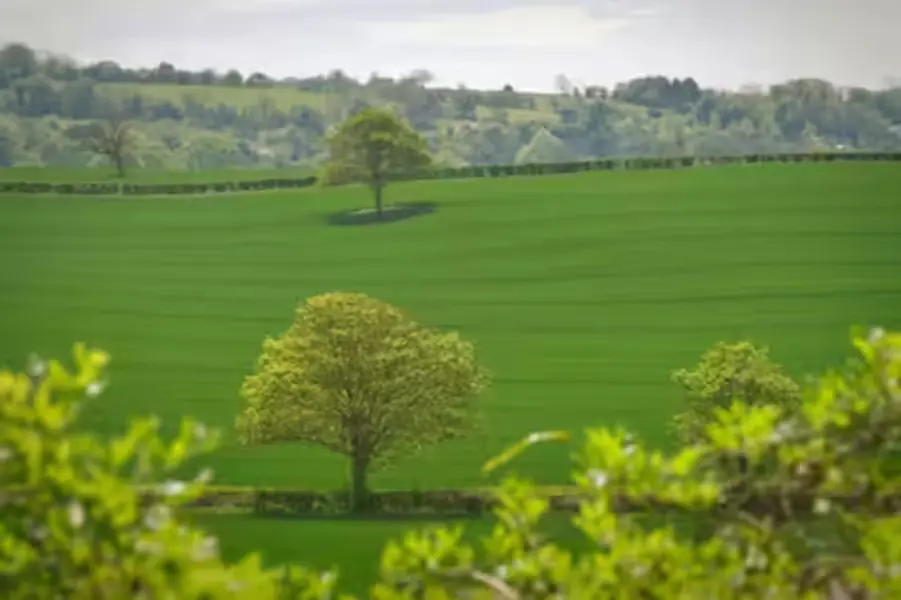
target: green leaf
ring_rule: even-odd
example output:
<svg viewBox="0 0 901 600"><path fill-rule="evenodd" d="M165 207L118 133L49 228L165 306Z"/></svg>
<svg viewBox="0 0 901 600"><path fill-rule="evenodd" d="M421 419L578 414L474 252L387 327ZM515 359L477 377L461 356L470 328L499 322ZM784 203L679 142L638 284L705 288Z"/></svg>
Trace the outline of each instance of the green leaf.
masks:
<svg viewBox="0 0 901 600"><path fill-rule="evenodd" d="M533 446L540 443L553 442L569 442L571 439L570 433L563 431L546 431L533 433L523 439L522 440L499 455L486 462L482 469L483 474L489 474L502 466L507 464Z"/></svg>

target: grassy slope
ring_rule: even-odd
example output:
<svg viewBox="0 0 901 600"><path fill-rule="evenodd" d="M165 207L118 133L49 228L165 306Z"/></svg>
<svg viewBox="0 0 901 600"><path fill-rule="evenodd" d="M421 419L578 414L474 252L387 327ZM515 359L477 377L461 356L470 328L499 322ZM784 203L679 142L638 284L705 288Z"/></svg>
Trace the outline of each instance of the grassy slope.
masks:
<svg viewBox="0 0 901 600"><path fill-rule="evenodd" d="M239 87L165 84L107 83L100 86L102 92L127 99L136 93L161 101L166 100L180 106L186 97L191 97L199 103L214 105L223 104L240 109L255 105L264 98L269 98L279 110L289 110L295 106L307 106L321 110L330 100L330 94L311 92L297 89L291 86L280 85L271 87Z"/></svg>
<svg viewBox="0 0 901 600"><path fill-rule="evenodd" d="M678 406L678 393L668 381L668 370L693 363L704 348L722 338L749 338L772 345L775 358L799 375L831 364L846 354L848 324L900 325L896 310L901 298L901 204L897 200L901 171L895 164L723 167L681 171L595 173L554 177L407 183L390 189L390 199L429 200L443 204L438 214L382 227L332 228L321 222L327 212L369 203L363 188L264 193L250 196L142 199L0 198L0 259L5 281L0 294L0 363L18 361L31 350L60 355L77 339L111 350L114 357L111 392L88 413L94 427L114 432L129 415L156 412L169 424L185 413L226 428L233 422L241 379L251 368L263 337L284 330L299 299L328 290L362 290L399 305L427 324L456 329L475 341L496 382L485 400L487 427L481 435L417 456L377 478L383 486L445 487L480 483L477 470L484 459L528 431L552 427L578 431L587 425L626 425L656 443L667 443L666 419ZM333 487L343 481L343 461L321 451L287 446L247 449L230 444L211 460L222 482ZM532 452L519 466L544 481L559 481L567 474L565 450L549 448Z"/></svg>
<svg viewBox="0 0 901 600"><path fill-rule="evenodd" d="M498 109L504 112L511 123L524 123L535 122L550 125L559 122L559 115L551 110L538 110L509 108L511 109ZM479 119L490 119L495 112L495 109L485 106L479 106L476 111Z"/></svg>
<svg viewBox="0 0 901 600"><path fill-rule="evenodd" d="M249 552L260 551L267 567L288 563L297 563L324 570L337 566L340 570L340 589L363 596L367 586L377 578L382 550L388 541L402 539L405 531L415 527L409 523L386 521L298 521L275 519L262 519L246 516L200 514L193 517L194 523L218 537L224 556L229 560L239 560ZM490 530L487 521L475 521L469 525L476 535Z"/></svg>
<svg viewBox="0 0 901 600"><path fill-rule="evenodd" d="M198 514L193 517L195 524L216 535L224 555L228 560L238 560L247 554L260 549L264 563L273 566L290 563L307 565L323 570L339 567L339 590L364 597L367 589L377 579L382 550L389 541L401 541L405 533L412 529L425 529L433 525L446 526L450 524L424 522L410 523L386 521L300 521L206 514ZM567 518L560 515L551 515L547 518L544 531L558 544L573 549L589 546L585 537L570 524ZM464 521L465 539L473 542L490 534L494 522L486 519Z"/></svg>
<svg viewBox="0 0 901 600"><path fill-rule="evenodd" d="M129 414L157 412L170 423L186 412L227 427L236 406L235 389L257 353L261 336L282 330L297 299L329 289L361 289L400 304L428 323L458 328L476 341L498 380L487 401L488 433L409 461L380 480L393 485L450 485L473 482L482 457L530 429L623 423L661 443L676 394L665 378L670 367L692 363L707 344L724 337L750 337L773 345L775 357L798 373L823 367L846 354L845 331L849 323L900 325L896 309L901 296L901 205L895 198L901 171L896 165L776 165L668 172L597 173L566 177L410 183L392 189L394 199L427 199L443 203L439 214L380 228L342 229L324 227L321 215L369 201L361 189L265 193L248 196L144 199L0 198L0 341L0 363L17 363L30 349L60 355L78 338L114 351L113 388L90 415L95 426L110 432ZM258 520L248 516L197 515L198 522L220 535L225 553L233 559L260 548L267 562L300 561L324 568L339 563L348 589L361 593L374 577L383 543L415 525L403 523ZM340 480L340 462L315 451L285 448L247 450L231 447L213 461L224 481L335 486ZM520 465L544 479L558 479L566 472L563 453L541 448ZM551 527L567 545L578 543L571 530L557 517ZM486 533L487 521L470 523L472 534Z"/></svg>

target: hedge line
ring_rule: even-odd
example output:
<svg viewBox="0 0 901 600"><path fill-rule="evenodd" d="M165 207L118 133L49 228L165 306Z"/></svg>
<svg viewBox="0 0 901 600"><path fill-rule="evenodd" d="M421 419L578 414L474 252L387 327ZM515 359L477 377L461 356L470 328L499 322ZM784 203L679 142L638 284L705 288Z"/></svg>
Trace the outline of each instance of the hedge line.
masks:
<svg viewBox="0 0 901 600"><path fill-rule="evenodd" d="M130 183L108 182L63 183L0 181L0 193L11 193L38 194L47 193L97 195L156 195L173 194L183 195L298 188L310 187L318 184L318 179L315 175L302 178L287 178L233 181L235 182L223 181L208 183Z"/></svg>
<svg viewBox="0 0 901 600"><path fill-rule="evenodd" d="M187 506L194 509L236 510L262 516L333 517L350 514L349 494L345 491L331 492L219 486L207 488L203 495ZM373 492L370 497L369 514L387 517L441 516L462 517L480 516L489 512L498 504L492 489L472 489L468 490L408 490ZM743 493L718 508L727 512L736 510L757 515L780 515L790 519L815 514L818 499L824 499L823 495L813 495L803 491L787 496L764 491L762 495ZM613 509L622 513L685 513L685 509L652 495L641 499L614 498ZM540 488L553 512L575 512L579 510L580 496L576 489L564 486L548 487ZM893 493L880 498L882 509L887 515L901 511L901 493ZM856 494L837 494L824 497L836 507L854 507L861 499ZM152 502L158 493L147 489L141 494L145 502Z"/></svg>
<svg viewBox="0 0 901 600"><path fill-rule="evenodd" d="M473 166L458 168L433 168L393 177L396 180L448 179L562 174L589 171L634 170L687 168L697 166L737 164L854 161L884 161L901 162L901 152L828 152L824 153L762 154L713 157L644 157L599 159L576 162L514 165ZM0 193L47 193L101 195L127 195L198 194L312 187L320 181L315 175L301 178L285 178L231 182L152 184L108 182L88 183L60 183L0 181Z"/></svg>
<svg viewBox="0 0 901 600"><path fill-rule="evenodd" d="M402 179L443 179L561 174L590 171L669 169L702 166L736 164L782 163L853 161L882 161L901 162L901 152L829 152L825 153L761 154L712 157L681 156L677 157L646 157L598 159L574 162L514 165L474 166L458 168L444 168L430 169Z"/></svg>
<svg viewBox="0 0 901 600"><path fill-rule="evenodd" d="M335 517L350 514L349 494L345 491L331 492L234 486L208 486L200 496L185 506L190 509L211 509L219 511L250 513L260 516ZM404 490L373 492L370 497L369 513L376 516L405 518L419 516L429 517L448 516L454 517L479 516L491 511L498 504L494 489L470 489L466 490ZM837 508L855 507L868 492L828 494L824 496L803 490L787 495L766 490L749 494L745 491L738 495L726 494L730 499L716 509L731 513L739 511L754 515L776 515L782 518L793 519L816 514L818 503L825 499ZM685 513L686 509L651 494L643 498L613 498L612 505L614 510L621 513ZM557 512L577 512L582 498L577 489L570 486L545 486L539 489L548 501L550 510ZM28 501L28 486L8 486L0 488L0 506L15 501ZM901 492L896 491L877 498L882 513L889 514L901 513ZM148 506L164 493L159 487L144 487L138 490L143 503Z"/></svg>
<svg viewBox="0 0 901 600"><path fill-rule="evenodd" d="M206 489L202 496L190 503L189 508L233 510L252 513L259 516L335 516L349 513L350 507L350 494L346 491L324 492L320 491L220 486L214 486ZM424 515L449 516L476 516L490 511L495 505L494 493L490 490L431 490L427 491L411 490L371 492L369 510L374 514L403 516ZM554 509L561 510L569 506L575 506L575 499L562 488L545 488ZM142 493L145 502L152 502L159 492L148 489Z"/></svg>

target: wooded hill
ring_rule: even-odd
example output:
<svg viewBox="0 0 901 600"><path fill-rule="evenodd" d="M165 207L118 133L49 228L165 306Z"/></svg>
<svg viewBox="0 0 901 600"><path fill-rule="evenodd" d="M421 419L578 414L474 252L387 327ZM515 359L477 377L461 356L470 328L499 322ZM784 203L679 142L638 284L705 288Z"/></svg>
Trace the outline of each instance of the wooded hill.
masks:
<svg viewBox="0 0 901 600"><path fill-rule="evenodd" d="M374 76L364 83L337 71L322 76L276 80L262 73L186 71L164 62L151 69L127 69L112 61L83 65L65 57L43 56L24 44L11 44L0 50L0 166L91 166L108 160L85 146L86 125L115 113L128 121L135 138L128 162L154 169L205 169L229 167L312 167L323 159L325 133L333 125L366 106L389 106L425 134L441 166L561 162L602 157L693 155L698 156L760 154L830 150L901 150L901 88L881 90L841 89L823 80L799 79L763 90L727 92L704 88L698 82L653 76L636 79L608 89L594 85L580 90L560 77L556 94L520 93L508 86L498 91L430 88L430 73L421 70L397 79Z"/></svg>

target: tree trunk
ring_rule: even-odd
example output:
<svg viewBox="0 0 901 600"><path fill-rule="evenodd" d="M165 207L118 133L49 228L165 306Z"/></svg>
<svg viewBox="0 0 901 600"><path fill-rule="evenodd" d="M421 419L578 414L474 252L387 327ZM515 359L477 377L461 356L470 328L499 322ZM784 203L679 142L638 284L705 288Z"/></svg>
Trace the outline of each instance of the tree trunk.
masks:
<svg viewBox="0 0 901 600"><path fill-rule="evenodd" d="M376 210L378 218L381 219L383 212L382 192L384 186L378 181L374 186L375 201L376 205Z"/></svg>
<svg viewBox="0 0 901 600"><path fill-rule="evenodd" d="M117 176L122 179L125 175L124 160L122 156L118 154L114 155L114 160L117 172Z"/></svg>
<svg viewBox="0 0 901 600"><path fill-rule="evenodd" d="M357 514L365 512L368 508L369 501L368 484L367 480L369 463L368 458L358 455L350 457L352 461L351 468L351 491L350 506L351 512Z"/></svg>

